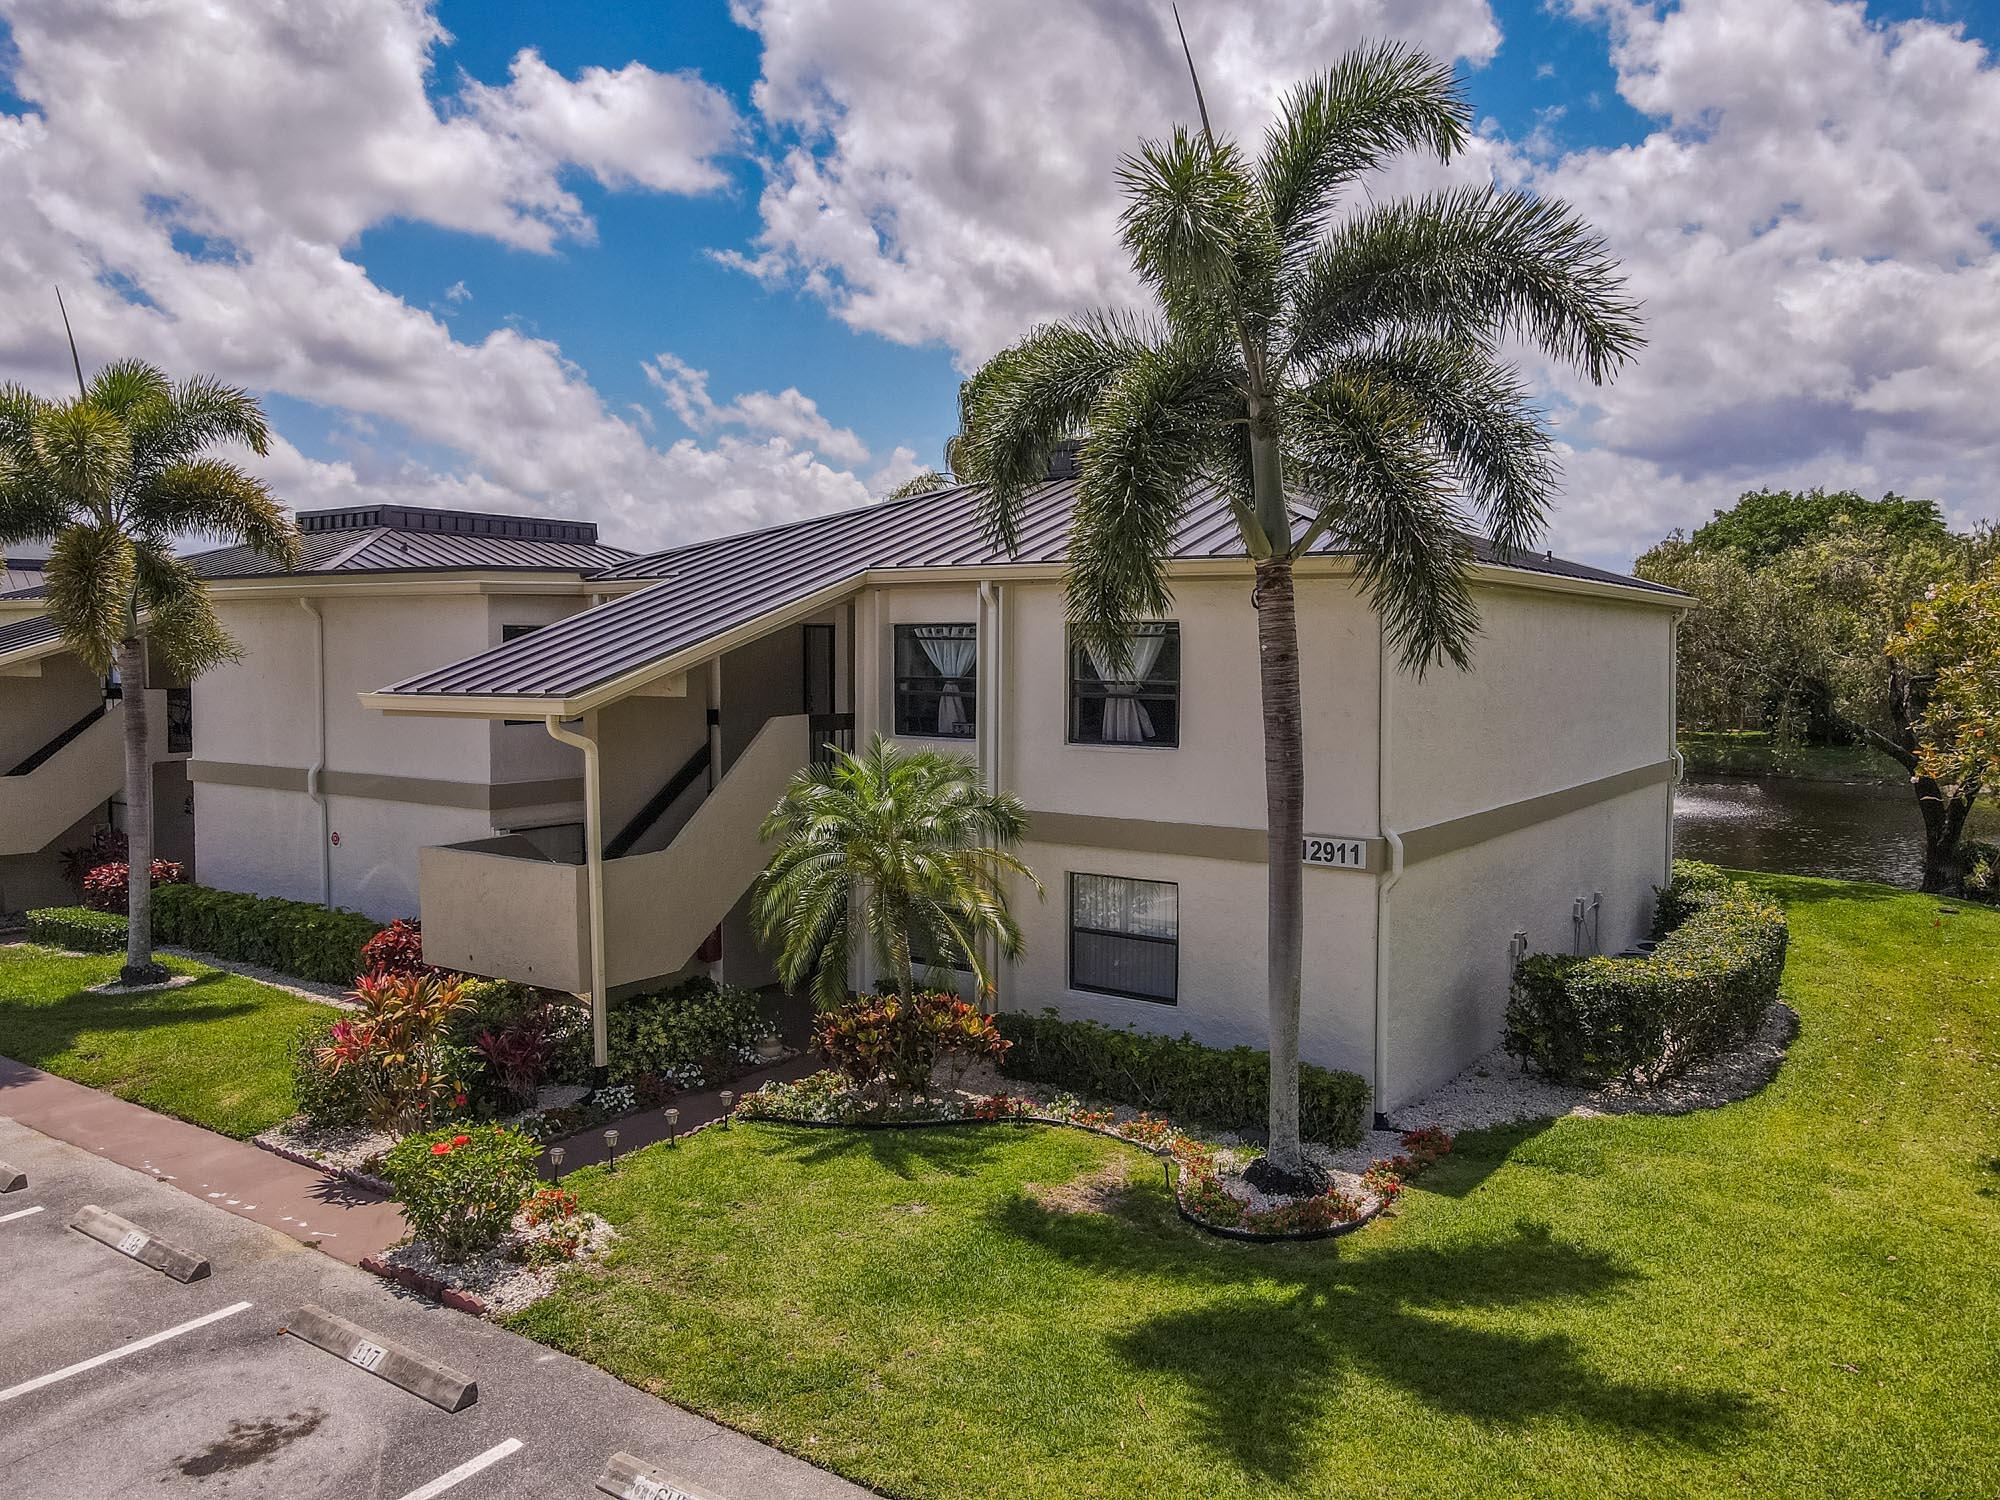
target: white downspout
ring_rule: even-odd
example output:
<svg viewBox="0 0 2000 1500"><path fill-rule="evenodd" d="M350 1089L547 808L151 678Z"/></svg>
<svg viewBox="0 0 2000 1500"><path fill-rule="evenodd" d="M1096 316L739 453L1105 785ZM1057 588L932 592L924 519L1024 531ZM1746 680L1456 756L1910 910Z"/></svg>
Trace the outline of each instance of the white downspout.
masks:
<svg viewBox="0 0 2000 1500"><path fill-rule="evenodd" d="M1685 776L1685 762L1678 746L1678 635L1684 616L1676 614L1670 627L1667 723L1670 755L1674 770L1667 797L1666 860L1663 883L1671 883L1675 853L1674 825L1677 791Z"/></svg>
<svg viewBox="0 0 2000 1500"><path fill-rule="evenodd" d="M586 733L576 733L565 728L557 714L545 716L545 730L554 739L583 751L585 790L585 843L590 954L590 997L594 1086L602 1086L608 1064L606 976L603 907L603 847L599 745L592 732L594 715L586 715Z"/></svg>
<svg viewBox="0 0 2000 1500"><path fill-rule="evenodd" d="M988 580L978 585L979 613L979 645L984 659L978 686L985 702L979 706L979 748L986 789L997 794L1004 786L1002 758L1005 676L1004 588ZM998 1011L1001 958L998 941L988 943L988 968L994 979L993 1010Z"/></svg>
<svg viewBox="0 0 2000 1500"><path fill-rule="evenodd" d="M332 908L330 806L323 788L327 739L325 648L325 629L323 613L316 599L302 595L297 602L313 618L315 639L314 656L314 709L316 725L316 759L307 772L307 796L317 804L319 812L320 902L323 907Z"/></svg>
<svg viewBox="0 0 2000 1500"><path fill-rule="evenodd" d="M1387 947L1390 927L1390 895L1404 871L1404 850L1402 838L1389 822L1392 680L1388 658L1386 634L1378 623L1378 826L1390 852L1390 867L1378 883L1374 977L1373 1040L1373 1088L1375 1107L1375 1129L1388 1129L1386 1022L1390 977Z"/></svg>

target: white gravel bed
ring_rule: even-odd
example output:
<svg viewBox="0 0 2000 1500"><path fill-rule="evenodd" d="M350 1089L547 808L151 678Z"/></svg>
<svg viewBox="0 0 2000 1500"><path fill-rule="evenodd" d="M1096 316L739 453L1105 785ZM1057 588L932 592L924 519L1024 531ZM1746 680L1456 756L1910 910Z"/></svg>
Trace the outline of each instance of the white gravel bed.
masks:
<svg viewBox="0 0 2000 1500"><path fill-rule="evenodd" d="M358 1010L358 1005L347 997L350 986L339 986L301 979L283 974L264 966L222 958L210 953L174 946L158 946L155 953L182 958L244 977L274 988L346 1010Z"/></svg>
<svg viewBox="0 0 2000 1500"><path fill-rule="evenodd" d="M1732 1050L1655 1085L1615 1082L1597 1087L1556 1083L1531 1072L1497 1046L1428 1097L1394 1112L1394 1131L1366 1131L1360 1145L1342 1152L1311 1145L1307 1150L1323 1167L1363 1171L1372 1160L1399 1154L1401 1132L1424 1126L1439 1126L1452 1134L1516 1122L1573 1116L1583 1118L1630 1113L1675 1114L1730 1104L1756 1093L1774 1077L1799 1026L1795 1011L1775 1001L1754 1033Z"/></svg>
<svg viewBox="0 0 2000 1500"><path fill-rule="evenodd" d="M615 1239L615 1230L602 1218L588 1213L580 1215L587 1228L582 1248L574 1259L537 1266L529 1262L532 1246L547 1235L552 1226L530 1227L524 1215L516 1215L508 1232L492 1251L457 1262L442 1262L421 1244L412 1239L386 1252L382 1259L391 1265L404 1266L480 1298L491 1316L502 1316L519 1311L553 1292L561 1270L599 1261Z"/></svg>
<svg viewBox="0 0 2000 1500"><path fill-rule="evenodd" d="M299 1116L255 1136L257 1142L302 1155L334 1171L357 1171L373 1175L375 1163L395 1144L397 1136L365 1125L343 1126L312 1126Z"/></svg>

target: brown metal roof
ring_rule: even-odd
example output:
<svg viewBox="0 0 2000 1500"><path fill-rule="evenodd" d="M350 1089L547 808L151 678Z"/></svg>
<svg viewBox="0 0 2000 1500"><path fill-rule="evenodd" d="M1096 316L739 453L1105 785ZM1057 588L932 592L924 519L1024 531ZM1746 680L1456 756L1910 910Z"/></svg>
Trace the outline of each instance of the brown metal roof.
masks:
<svg viewBox="0 0 2000 1500"><path fill-rule="evenodd" d="M0 657L46 644L58 638L60 633L53 619L46 615L35 615L0 625Z"/></svg>
<svg viewBox="0 0 2000 1500"><path fill-rule="evenodd" d="M981 487L959 486L676 548L616 563L592 576L602 580L657 579L653 586L541 628L532 634L382 689L384 695L571 698L710 640L767 614L801 602L872 569L969 568L1061 563L1066 559L1070 516L1079 488L1074 479L1034 486L1023 499L1019 548L1010 555L987 540L980 514ZM1195 495L1175 541L1177 559L1224 559L1244 556L1232 517L1211 495ZM1474 539L1478 561L1528 571L1613 584L1671 597L1675 591L1611 572L1539 554L1500 556L1492 543Z"/></svg>

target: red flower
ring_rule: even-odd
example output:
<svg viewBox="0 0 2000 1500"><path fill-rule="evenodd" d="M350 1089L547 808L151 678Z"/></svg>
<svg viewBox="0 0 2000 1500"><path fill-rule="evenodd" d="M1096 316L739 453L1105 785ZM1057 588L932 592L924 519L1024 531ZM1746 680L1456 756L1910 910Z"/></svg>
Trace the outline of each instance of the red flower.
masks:
<svg viewBox="0 0 2000 1500"><path fill-rule="evenodd" d="M458 1108L464 1108L467 1104L468 1100L465 1094L461 1093L455 1096L454 1102L454 1106Z"/></svg>
<svg viewBox="0 0 2000 1500"><path fill-rule="evenodd" d="M431 1153L435 1156L446 1154L452 1149L452 1143L439 1142L433 1144L431 1148Z"/></svg>
<svg viewBox="0 0 2000 1500"><path fill-rule="evenodd" d="M460 1146L470 1144L470 1137L464 1134L454 1136L451 1146Z"/></svg>

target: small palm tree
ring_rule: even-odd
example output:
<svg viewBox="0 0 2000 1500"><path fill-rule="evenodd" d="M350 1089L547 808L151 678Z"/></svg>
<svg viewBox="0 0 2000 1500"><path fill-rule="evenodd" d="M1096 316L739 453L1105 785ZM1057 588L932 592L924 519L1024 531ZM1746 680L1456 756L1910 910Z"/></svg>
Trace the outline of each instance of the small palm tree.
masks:
<svg viewBox="0 0 2000 1500"><path fill-rule="evenodd" d="M1026 834L1027 817L1019 798L985 789L974 761L963 755L903 749L879 736L862 754L836 751L831 760L800 770L759 831L764 841L778 844L756 890L755 916L763 942L778 953L779 976L794 989L807 981L822 1008L846 999L851 952L858 938L866 941L903 996L913 993L912 938L922 945L935 966L950 961L972 973L982 993L990 993L993 981L981 949L988 938L1010 959L1022 951L1022 936L1009 908L1002 877L1019 874L1042 891L1032 872L1007 849Z"/></svg>
<svg viewBox="0 0 2000 1500"><path fill-rule="evenodd" d="M1268 839L1267 1000L1271 1063L1269 1185L1297 1187L1310 1179L1299 1148L1297 1078L1302 939L1303 756L1293 575L1295 561L1322 544L1348 555L1406 669L1466 663L1478 618L1465 581L1473 516L1504 549L1529 544L1541 528L1554 477L1550 443L1526 387L1500 357L1501 340L1521 337L1600 382L1639 346L1637 313L1599 239L1561 202L1468 187L1403 201L1354 202L1362 176L1404 150L1449 158L1467 143L1469 114L1449 66L1396 44L1357 50L1287 97L1256 161L1207 129L1145 144L1122 164L1124 245L1160 307L1149 319L1104 314L1042 326L982 367L962 390L962 430L947 456L960 478L986 484L989 529L1011 548L1023 491L1043 478L1057 445L1082 438L1066 593L1073 627L1095 647L1122 661L1133 622L1169 609L1168 566L1180 525L1196 505L1227 513L1253 565L1262 694Z"/></svg>
<svg viewBox="0 0 2000 1500"><path fill-rule="evenodd" d="M194 534L253 546L286 567L297 563L297 528L260 482L225 460L204 456L215 443L239 442L262 455L269 432L259 405L246 392L200 376L176 384L149 363L121 360L106 367L72 400L48 401L17 385L0 386L0 546L46 538L53 542L45 568L49 610L66 646L99 673L116 666L123 686L126 800L130 879L127 955L121 978L128 984L157 982L165 973L152 959L151 890L153 819L145 694L148 657L189 678L238 654L216 619L195 569L171 550L176 539Z"/></svg>

